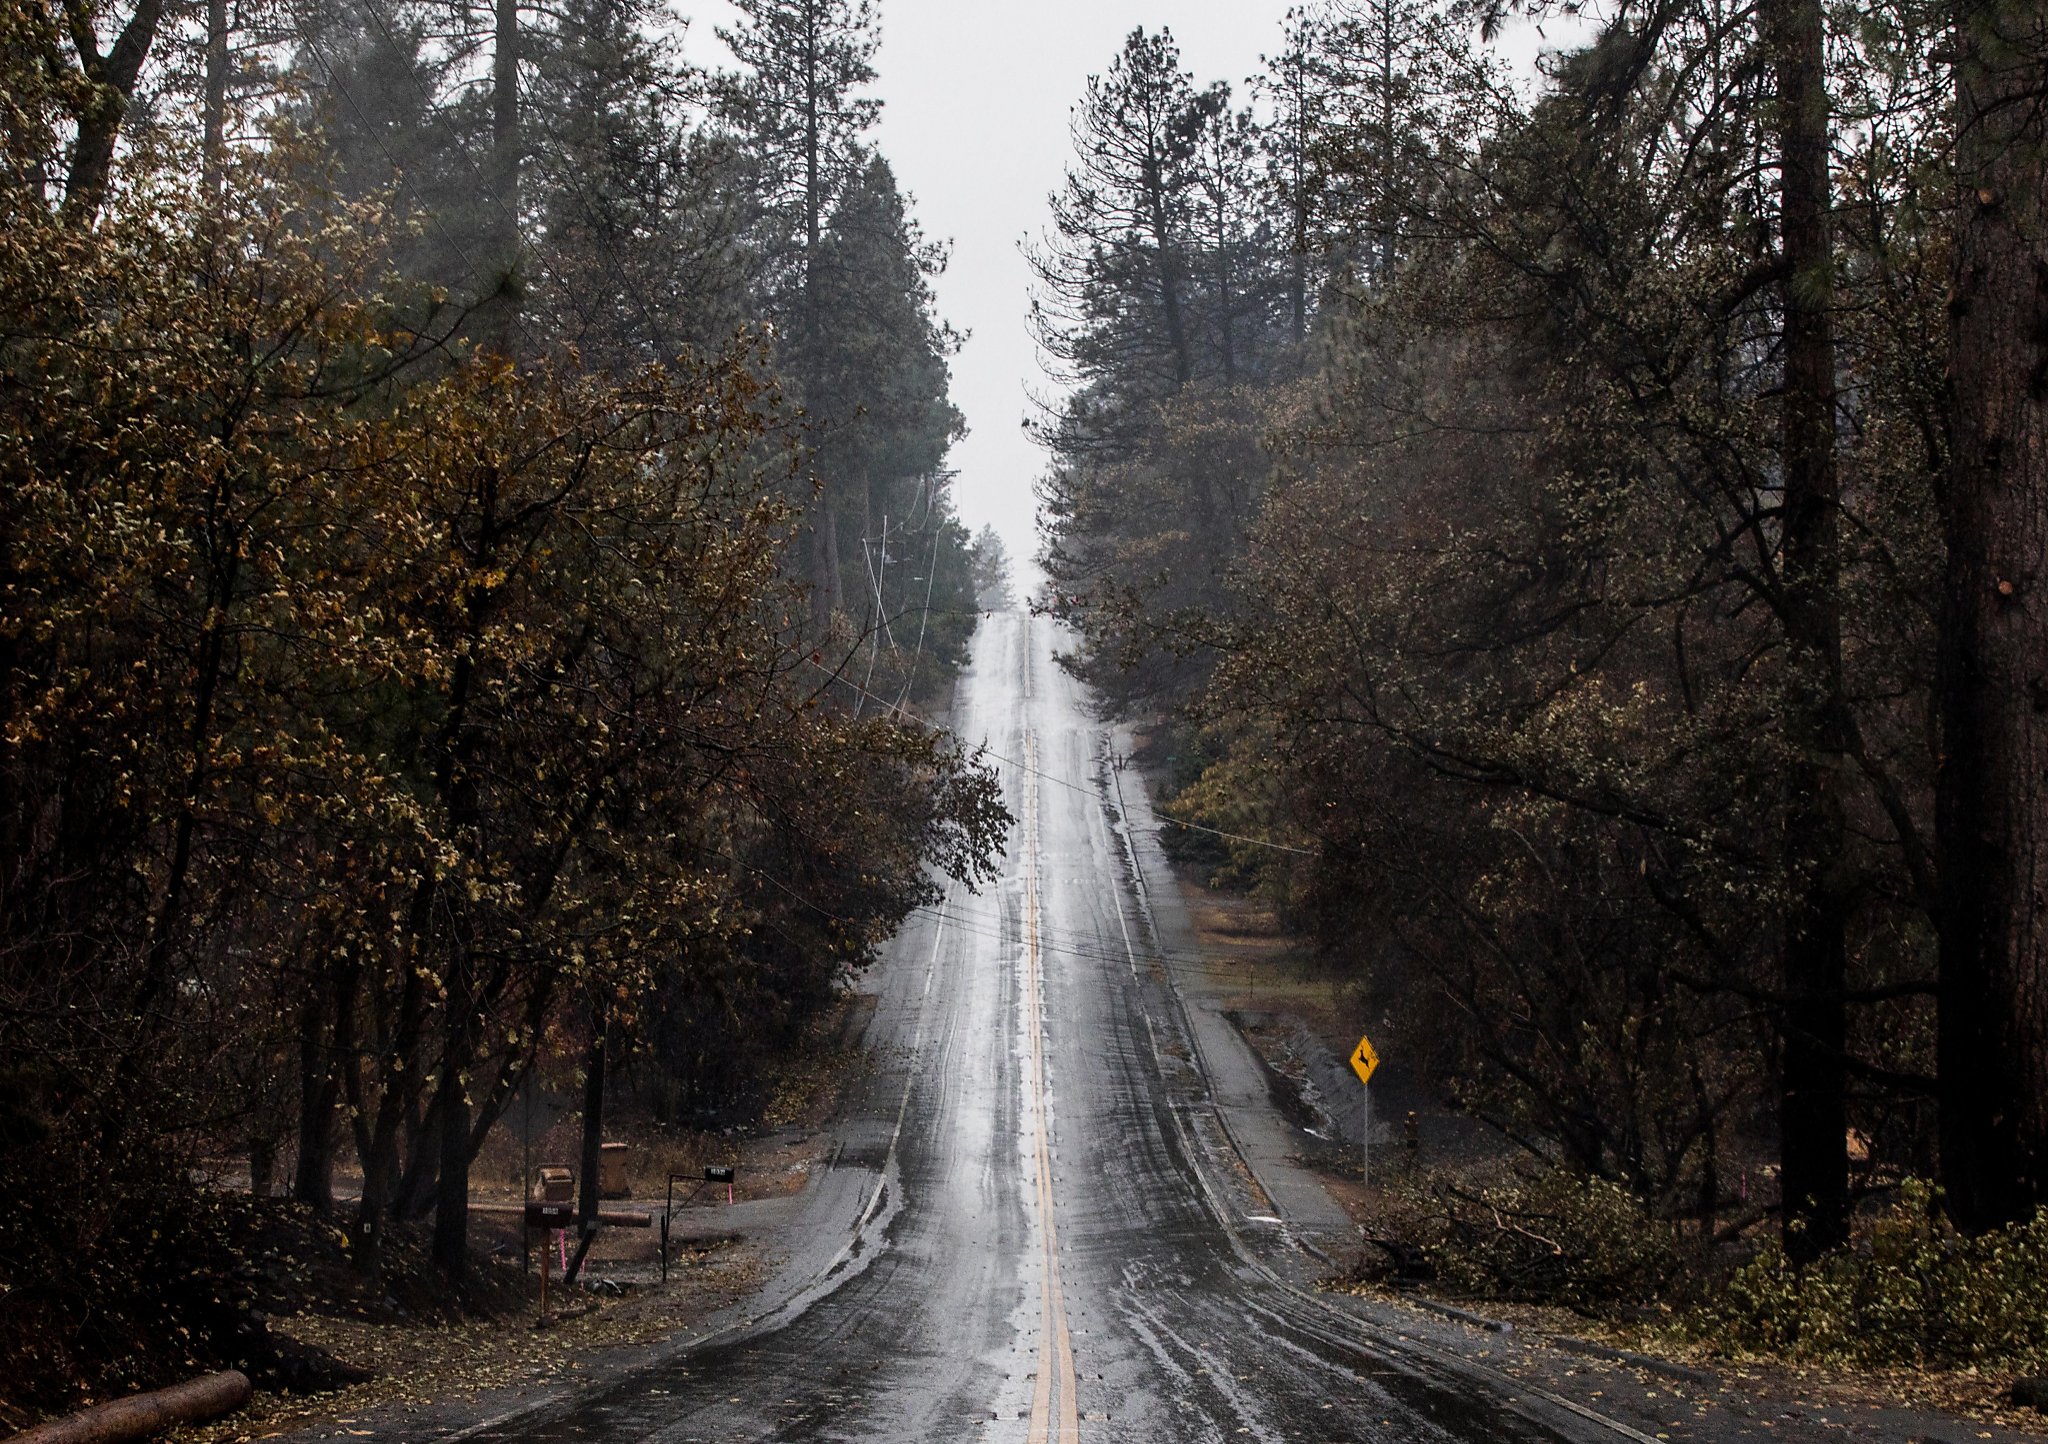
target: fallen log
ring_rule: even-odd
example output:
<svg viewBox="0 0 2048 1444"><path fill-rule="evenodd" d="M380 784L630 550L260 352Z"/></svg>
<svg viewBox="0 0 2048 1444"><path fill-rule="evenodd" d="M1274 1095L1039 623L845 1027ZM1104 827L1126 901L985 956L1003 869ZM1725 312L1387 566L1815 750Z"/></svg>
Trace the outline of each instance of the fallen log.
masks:
<svg viewBox="0 0 2048 1444"><path fill-rule="evenodd" d="M206 1422L245 1406L253 1392L249 1378L237 1370L206 1375L175 1386L95 1405L63 1418L49 1421L9 1437L4 1444L125 1444L154 1437L180 1425Z"/></svg>

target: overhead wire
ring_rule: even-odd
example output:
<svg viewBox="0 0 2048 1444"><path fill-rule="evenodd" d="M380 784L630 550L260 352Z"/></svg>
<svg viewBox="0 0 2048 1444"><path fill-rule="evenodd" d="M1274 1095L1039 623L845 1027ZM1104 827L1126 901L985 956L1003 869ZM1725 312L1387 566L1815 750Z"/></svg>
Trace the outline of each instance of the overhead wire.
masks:
<svg viewBox="0 0 2048 1444"><path fill-rule="evenodd" d="M1316 850L1275 842L1271 840L1238 833L1176 818L1159 816L1155 814L1161 824L1202 833L1223 839L1261 848L1306 857L1320 856Z"/></svg>
<svg viewBox="0 0 2048 1444"><path fill-rule="evenodd" d="M923 917L968 936L997 943L1022 942L1005 924L1003 913L969 913L943 904L921 905L910 908L910 916ZM1040 924L1040 939L1048 950L1076 960L1108 964L1128 961L1120 947L1114 948L1078 931ZM760 867L728 853L716 850L712 853L757 876L810 911L850 931L858 932L862 925L818 903L791 884ZM1153 946L1150 956L1167 963L1201 964L1207 961L1206 956Z"/></svg>
<svg viewBox="0 0 2048 1444"><path fill-rule="evenodd" d="M920 610L920 623L916 645L897 700L899 713L907 701L910 690L916 679L926 635L936 574L936 559L944 528L936 524L933 528L933 541L927 569L927 593L924 606Z"/></svg>
<svg viewBox="0 0 2048 1444"><path fill-rule="evenodd" d="M868 651L868 662L863 684L857 689L862 699L875 696L867 688L871 682L881 649L876 640L875 623L879 622L884 635L888 636L892 652L896 649L893 634L888 628L882 583L876 574L870 547L871 539L864 533L861 539L864 569L874 597L874 606L866 636ZM888 520L886 514L883 519L882 543L884 571L887 563L886 549L888 534ZM855 703L855 717L861 716L863 704L861 699Z"/></svg>
<svg viewBox="0 0 2048 1444"><path fill-rule="evenodd" d="M901 705L876 695L820 662L806 658L807 663L833 680L886 708L889 714L946 735L988 757L1025 773L1092 798L1101 797L1099 789L1072 781L997 752L984 739L978 743L972 742L956 729L917 715ZM1160 824L1175 826L1266 849L1301 856L1318 856L1314 850L1168 817L1159 817Z"/></svg>

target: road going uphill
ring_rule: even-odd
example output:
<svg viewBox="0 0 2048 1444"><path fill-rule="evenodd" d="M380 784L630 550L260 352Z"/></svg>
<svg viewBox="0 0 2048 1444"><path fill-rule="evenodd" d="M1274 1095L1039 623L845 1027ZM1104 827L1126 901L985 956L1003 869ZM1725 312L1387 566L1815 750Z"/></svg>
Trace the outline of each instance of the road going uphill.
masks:
<svg viewBox="0 0 2048 1444"><path fill-rule="evenodd" d="M843 1118L829 1168L813 1186L777 1282L746 1316L581 1391L443 1437L491 1441L1060 1441L1612 1440L1645 1436L1491 1369L1420 1330L1398 1330L1312 1292L1322 1241L1251 1192L1205 1078L1201 1048L1158 960L1164 893L1147 900L1146 878L1164 881L1140 789L1116 785L1111 730L1093 715L1086 691L1056 666L1051 623L1006 613L985 621L950 723L969 742L986 742L1017 819L1000 883L977 895L958 888L905 931L879 975L870 1043L878 1063Z"/></svg>

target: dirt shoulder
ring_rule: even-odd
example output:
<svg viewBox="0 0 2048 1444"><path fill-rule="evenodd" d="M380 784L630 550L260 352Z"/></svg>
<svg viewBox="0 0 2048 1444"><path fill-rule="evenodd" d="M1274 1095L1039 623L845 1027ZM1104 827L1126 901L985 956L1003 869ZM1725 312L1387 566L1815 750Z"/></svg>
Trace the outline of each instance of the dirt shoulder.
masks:
<svg viewBox="0 0 2048 1444"><path fill-rule="evenodd" d="M2006 1396L2010 1374L1972 1370L1873 1369L1852 1370L1733 1354L1655 1326L1589 1319L1568 1310L1502 1303L1479 1306L1486 1315L1513 1323L1521 1338L1580 1353L1585 1345L1655 1362L1650 1368L1630 1359L1612 1360L1641 1373L1699 1387L1709 1379L1764 1406L1859 1422L1868 1427L1929 1439L1990 1438L2009 1432L2032 1438L2048 1436L2048 1417L2032 1409L2013 1408Z"/></svg>
<svg viewBox="0 0 2048 1444"><path fill-rule="evenodd" d="M1468 1299L1457 1306L1512 1329L1504 1335L1468 1328L1480 1352L1510 1376L1573 1398L1674 1444L1714 1444L1739 1437L1796 1440L1843 1438L1877 1444L1959 1444L1980 1439L2012 1444L2048 1438L2048 1419L2029 1409L2014 1409L2002 1397L2010 1377L1965 1370L1838 1369L1729 1355L1656 1329L1587 1319L1568 1310ZM1348 1290L1377 1301L1414 1310L1416 1297L1370 1286Z"/></svg>
<svg viewBox="0 0 2048 1444"><path fill-rule="evenodd" d="M486 1397L543 1390L579 1376L598 1351L663 1343L685 1326L751 1296L766 1276L760 1249L743 1239L678 1249L667 1286L640 1287L618 1294L578 1291L563 1299L549 1326L539 1326L536 1308L497 1318L426 1324L382 1322L309 1314L273 1320L273 1328L375 1372L373 1379L337 1393L303 1397L260 1391L246 1410L211 1426L179 1432L175 1439L213 1444L280 1437L404 1437L389 1421L421 1411L474 1405ZM378 1428L364 1427L372 1411L378 1412Z"/></svg>
<svg viewBox="0 0 2048 1444"><path fill-rule="evenodd" d="M488 1141L475 1166L471 1234L474 1269L463 1309L429 1260L424 1225L404 1226L388 1238L385 1276L373 1287L355 1275L348 1264L345 1228L284 1204L274 1206L286 1226L267 1245L288 1284L265 1301L272 1334L322 1351L372 1377L337 1392L297 1395L260 1388L249 1407L229 1418L173 1437L206 1444L276 1438L399 1438L557 1390L705 1327L705 1322L755 1298L773 1275L782 1251L778 1241L799 1213L825 1156L828 1130L847 1085L867 1074L866 1058L856 1043L873 1004L855 996L823 1037L787 1068L760 1128L702 1133L661 1127L627 1113L606 1134L625 1146L611 1159L617 1188L603 1202L607 1212L648 1218L650 1227L607 1227L596 1237L574 1290L560 1286L566 1248L523 1229L524 1170L576 1157L578 1123L559 1108L538 1109L539 1125L523 1127L517 1109ZM665 1280L658 1223L668 1199L670 1174L678 1174ZM548 1251L552 1286L548 1319L539 1317L540 1252ZM703 1169L714 1164L733 1168L732 1185L704 1183Z"/></svg>

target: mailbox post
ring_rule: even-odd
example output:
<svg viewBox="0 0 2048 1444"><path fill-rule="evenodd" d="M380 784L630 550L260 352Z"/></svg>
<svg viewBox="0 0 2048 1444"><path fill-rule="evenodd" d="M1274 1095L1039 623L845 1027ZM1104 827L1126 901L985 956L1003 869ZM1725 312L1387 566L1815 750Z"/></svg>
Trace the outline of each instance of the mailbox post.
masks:
<svg viewBox="0 0 2048 1444"><path fill-rule="evenodd" d="M678 1180L689 1180L691 1175L672 1173L667 1175L666 1199L660 1225L660 1280L665 1286L668 1276L670 1229L670 1218L676 1207L674 1195ZM711 1165L702 1169L702 1178L692 1180L693 1186L683 1201L686 1207L707 1184L725 1183L728 1190L728 1206L732 1203L736 1168L731 1165Z"/></svg>
<svg viewBox="0 0 2048 1444"><path fill-rule="evenodd" d="M552 1250L549 1232L566 1227L575 1218L575 1204L569 1200L528 1200L525 1213L525 1223L528 1228L539 1228L544 1231L541 1264L540 1316L543 1323L547 1319L551 1256Z"/></svg>
<svg viewBox="0 0 2048 1444"><path fill-rule="evenodd" d="M526 1227L522 1231L522 1252L525 1253L530 1240L530 1229L543 1226L533 1222L530 1207L536 1201L563 1203L574 1197L574 1175L568 1167L560 1165L543 1165L537 1170L528 1172L528 1194L529 1216ZM544 1251L553 1245L554 1239L544 1232L543 1241Z"/></svg>

